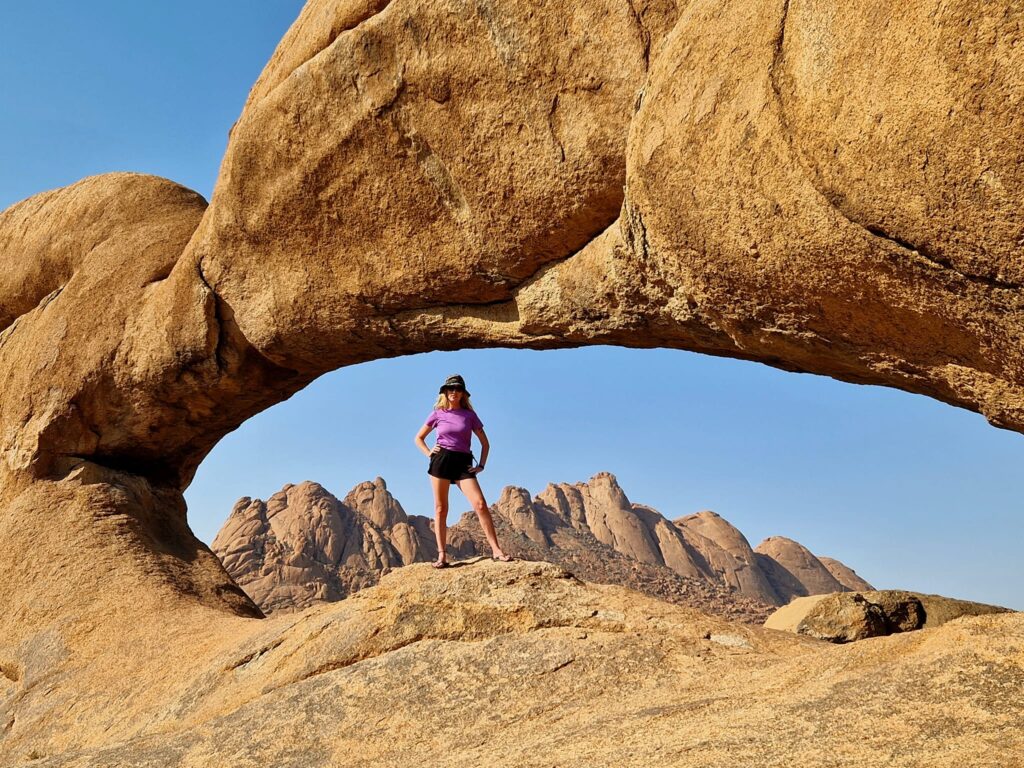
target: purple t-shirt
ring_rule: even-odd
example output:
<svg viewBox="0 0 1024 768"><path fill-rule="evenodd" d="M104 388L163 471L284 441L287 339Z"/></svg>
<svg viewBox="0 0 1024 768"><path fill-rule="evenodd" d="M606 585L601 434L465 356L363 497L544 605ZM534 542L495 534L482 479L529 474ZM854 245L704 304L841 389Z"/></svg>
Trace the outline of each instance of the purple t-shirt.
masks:
<svg viewBox="0 0 1024 768"><path fill-rule="evenodd" d="M435 409L425 422L427 426L437 427L437 444L449 450L470 453L472 430L484 427L474 411L460 408L447 410L441 409Z"/></svg>

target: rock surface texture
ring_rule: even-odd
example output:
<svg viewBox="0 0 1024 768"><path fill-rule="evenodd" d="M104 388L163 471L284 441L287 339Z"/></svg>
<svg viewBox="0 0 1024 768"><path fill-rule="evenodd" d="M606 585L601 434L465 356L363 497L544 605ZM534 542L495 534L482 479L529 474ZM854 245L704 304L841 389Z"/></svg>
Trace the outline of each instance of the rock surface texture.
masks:
<svg viewBox="0 0 1024 768"><path fill-rule="evenodd" d="M526 766L744 766L841 765L862 767L1011 766L1024 749L1024 699L1011 694L1024 684L1024 614L977 616L928 630L842 645L730 622L618 587L583 583L548 563L497 563L485 558L440 572L423 563L397 569L344 601L262 621L233 620L231 642L212 646L204 635L193 640L197 658L176 673L158 708L134 701L120 707L131 722L120 724L110 712L102 719L119 734L59 752L42 734L19 734L9 751L24 768L100 768L148 766L209 766L256 767L521 765ZM14 684L18 692L38 678L38 667Z"/></svg>
<svg viewBox="0 0 1024 768"><path fill-rule="evenodd" d="M737 570L719 567L737 563L725 549L680 525L674 525L652 508L630 502L613 474L601 471L585 483L552 484L531 500L528 490L508 485L490 511L504 550L521 559L556 563L587 581L625 586L664 599L728 618L760 624L773 609L793 595L817 594L815 584L804 584L782 564L761 553L756 561L742 533L711 511L682 519L694 529L701 520L717 530L718 540L742 553L746 548L750 574L785 574L790 591L749 589L758 582L737 577ZM240 498L211 546L229 574L265 613L303 609L315 603L335 601L376 582L380 575L393 567L436 560L437 551L432 519L407 514L380 478L357 485L342 502L315 482L288 485L267 501ZM469 512L447 530L450 554L462 559L491 553L475 513ZM792 540L776 537L807 560L818 562L811 553ZM825 591L844 588L830 580ZM831 561L852 575L853 571L838 561Z"/></svg>
<svg viewBox="0 0 1024 768"><path fill-rule="evenodd" d="M188 528L182 494L200 461L223 435L329 370L368 360L431 350L494 346L549 348L597 343L686 349L905 389L980 412L996 425L1024 432L1024 166L1022 162L1024 70L1020 6L974 0L929 0L896 8L883 0L827 4L790 0L525 1L310 0L258 80L233 128L211 202L169 181L135 174L101 175L27 199L0 214L0 665L0 762L30 743L43 752L94 748L178 721L167 708L183 670L199 670L257 626L259 612ZM672 550L672 531L628 529L597 513L595 535L627 543L636 559ZM1013 620L994 616L971 623L997 647ZM993 675L980 665L948 685L983 692ZM216 752L224 742L210 729L187 749ZM1002 708L978 732L1016 713ZM672 562L700 569L675 548Z"/></svg>

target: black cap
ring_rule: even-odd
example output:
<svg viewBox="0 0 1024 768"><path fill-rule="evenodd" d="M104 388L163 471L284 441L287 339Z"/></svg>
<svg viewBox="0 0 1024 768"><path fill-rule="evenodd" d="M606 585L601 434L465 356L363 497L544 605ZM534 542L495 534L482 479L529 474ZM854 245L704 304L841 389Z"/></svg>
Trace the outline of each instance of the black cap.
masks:
<svg viewBox="0 0 1024 768"><path fill-rule="evenodd" d="M439 389L439 394L443 393L446 388L460 387L468 398L470 394L466 389L464 380L461 375L450 375Z"/></svg>

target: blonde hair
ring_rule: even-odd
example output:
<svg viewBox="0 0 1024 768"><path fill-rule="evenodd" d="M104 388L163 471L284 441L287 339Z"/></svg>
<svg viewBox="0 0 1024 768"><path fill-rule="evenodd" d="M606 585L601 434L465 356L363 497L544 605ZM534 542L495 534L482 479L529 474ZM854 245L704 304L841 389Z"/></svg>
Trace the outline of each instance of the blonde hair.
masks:
<svg viewBox="0 0 1024 768"><path fill-rule="evenodd" d="M448 410L448 403L446 393L440 392L434 405L434 409ZM469 395L463 390L460 400L460 407L471 411L475 411L470 401Z"/></svg>

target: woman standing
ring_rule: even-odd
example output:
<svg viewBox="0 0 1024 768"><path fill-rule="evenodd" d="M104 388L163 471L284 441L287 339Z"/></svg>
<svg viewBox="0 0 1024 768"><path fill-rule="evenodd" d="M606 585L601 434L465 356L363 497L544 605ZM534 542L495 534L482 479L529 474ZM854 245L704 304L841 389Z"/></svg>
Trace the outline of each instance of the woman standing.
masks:
<svg viewBox="0 0 1024 768"><path fill-rule="evenodd" d="M415 442L421 451L430 458L428 473L431 477L435 508L435 529L439 558L433 565L436 569L449 566L445 553L449 487L453 482L462 490L475 511L492 550L492 559L508 562L514 559L503 552L498 543L492 518L476 477L484 468L489 449L489 444L482 423L470 403L463 378L459 375L449 376L439 390L439 396L434 409L415 437ZM481 445L481 457L478 466L473 466L473 455L470 449L472 433L477 435ZM428 448L424 439L436 426L438 432L437 441L433 449Z"/></svg>

